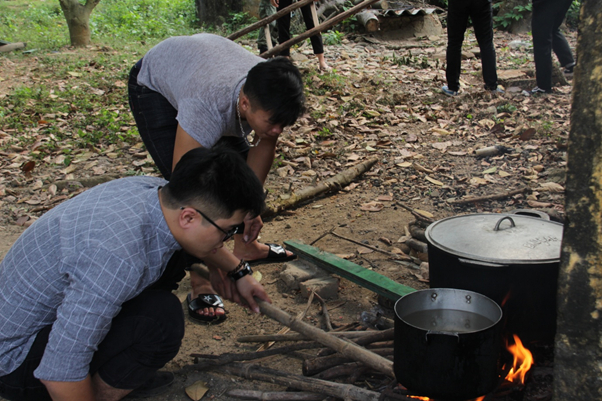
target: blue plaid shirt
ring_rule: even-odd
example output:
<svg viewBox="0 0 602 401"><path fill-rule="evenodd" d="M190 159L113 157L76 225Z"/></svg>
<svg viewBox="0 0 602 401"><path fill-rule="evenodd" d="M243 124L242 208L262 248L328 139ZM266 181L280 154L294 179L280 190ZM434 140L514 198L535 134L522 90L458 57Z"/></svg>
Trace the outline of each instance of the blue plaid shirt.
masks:
<svg viewBox="0 0 602 401"><path fill-rule="evenodd" d="M21 235L9 251L0 265L0 376L10 373L22 364L38 332L45 326L53 325L43 359L34 374L37 378L55 381L79 381L86 377L93 354L109 330L112 320L120 311L122 303L136 296L159 278L174 251L181 248L172 235L164 219L158 197L158 187L167 181L153 177L132 177L117 180L92 188L47 212Z"/></svg>

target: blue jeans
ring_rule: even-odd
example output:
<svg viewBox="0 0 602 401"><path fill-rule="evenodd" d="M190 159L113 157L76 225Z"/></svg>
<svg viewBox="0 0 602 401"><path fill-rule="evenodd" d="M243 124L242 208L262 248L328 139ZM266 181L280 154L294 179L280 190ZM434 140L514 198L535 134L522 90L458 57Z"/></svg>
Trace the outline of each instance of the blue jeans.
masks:
<svg viewBox="0 0 602 401"><path fill-rule="evenodd" d="M149 289L123 304L121 312L112 320L111 328L94 354L90 367L90 375L99 374L103 381L114 388L123 389L135 389L152 377L154 373L175 357L179 350L184 333L184 319L181 304L175 295L167 291ZM23 364L13 372L0 378L0 396L10 401L40 401L51 400L45 386L32 375L42 358L52 326L48 326L39 332Z"/></svg>
<svg viewBox="0 0 602 401"><path fill-rule="evenodd" d="M462 46L469 16L472 21L476 38L481 52L482 73L486 89L493 90L497 88L498 82L496 67L496 58L493 40L492 8L490 0L448 0L448 19L447 23L448 43L446 56L447 62L446 73L447 85L450 90L458 91L460 87L459 80L461 69L461 54Z"/></svg>

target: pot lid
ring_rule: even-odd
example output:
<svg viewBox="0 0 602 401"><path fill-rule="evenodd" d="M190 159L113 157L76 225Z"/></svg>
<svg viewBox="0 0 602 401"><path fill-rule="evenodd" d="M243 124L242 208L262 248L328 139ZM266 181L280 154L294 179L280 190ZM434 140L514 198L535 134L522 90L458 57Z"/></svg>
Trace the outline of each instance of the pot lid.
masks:
<svg viewBox="0 0 602 401"><path fill-rule="evenodd" d="M431 224L426 230L425 234L429 244L459 257L492 263L513 264L527 264L559 262L560 257L563 229L563 224L534 217L512 214L470 214L443 219Z"/></svg>

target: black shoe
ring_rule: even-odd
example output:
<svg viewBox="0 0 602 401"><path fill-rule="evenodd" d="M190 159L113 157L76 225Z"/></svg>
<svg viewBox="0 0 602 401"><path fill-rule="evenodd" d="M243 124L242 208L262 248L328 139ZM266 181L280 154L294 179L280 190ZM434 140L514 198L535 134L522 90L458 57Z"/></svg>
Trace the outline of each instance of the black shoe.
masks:
<svg viewBox="0 0 602 401"><path fill-rule="evenodd" d="M139 387L135 389L124 398L127 399L135 399L146 398L162 394L166 392L171 384L173 383L175 378L173 372L163 371L157 371L153 377L148 380Z"/></svg>
<svg viewBox="0 0 602 401"><path fill-rule="evenodd" d="M566 74L572 74L575 66L577 64L574 62L563 67L563 72Z"/></svg>

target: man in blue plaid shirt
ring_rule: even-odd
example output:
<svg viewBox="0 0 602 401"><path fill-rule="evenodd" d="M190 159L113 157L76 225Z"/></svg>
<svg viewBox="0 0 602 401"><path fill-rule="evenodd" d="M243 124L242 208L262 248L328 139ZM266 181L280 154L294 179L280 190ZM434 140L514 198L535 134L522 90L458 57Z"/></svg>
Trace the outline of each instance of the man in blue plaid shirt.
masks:
<svg viewBox="0 0 602 401"><path fill-rule="evenodd" d="M157 371L177 354L184 334L184 323L181 303L171 291L175 282L184 275L184 265L177 260L182 250L205 261L211 268L212 279L230 299L259 312L255 297L270 301L264 289L251 275L251 269L223 246L223 242L236 233L245 216L258 216L265 206L262 184L240 156L229 150L198 148L186 153L174 170L170 182L154 177L133 177L120 179L94 187L50 210L23 233L10 250L0 265L0 396L10 400L119 400L134 390L141 394L172 382L173 374Z"/></svg>

